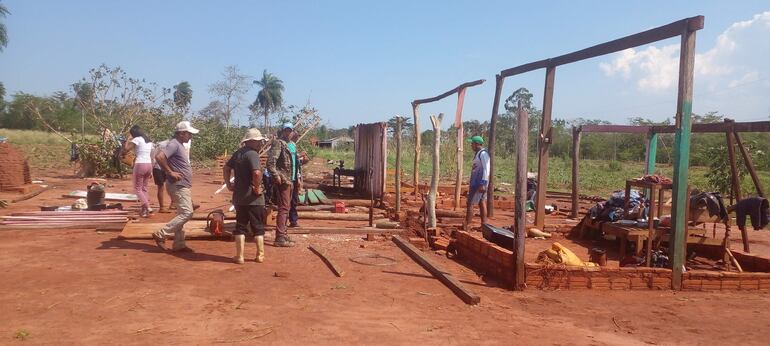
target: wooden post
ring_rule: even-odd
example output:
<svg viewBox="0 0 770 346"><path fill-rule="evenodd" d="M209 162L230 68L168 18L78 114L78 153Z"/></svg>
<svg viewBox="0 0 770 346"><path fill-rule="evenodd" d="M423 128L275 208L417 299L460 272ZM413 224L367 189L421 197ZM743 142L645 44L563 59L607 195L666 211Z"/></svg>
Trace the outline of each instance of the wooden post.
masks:
<svg viewBox="0 0 770 346"><path fill-rule="evenodd" d="M573 142L572 155L572 209L570 217L574 219L578 218L579 214L579 189L578 185L579 179L579 158L581 134L581 128L573 126L572 131Z"/></svg>
<svg viewBox="0 0 770 346"><path fill-rule="evenodd" d="M725 123L728 124L728 131L726 131L726 138L729 162L730 166L731 174L731 184L736 203L742 199L740 179L735 156L735 148L734 132L732 127L733 121L729 119L724 119Z"/></svg>
<svg viewBox="0 0 770 346"><path fill-rule="evenodd" d="M460 197L462 185L463 171L463 167L464 135L464 131L462 117L463 104L466 90L465 88L461 88L458 92L458 97L455 120L455 127L457 131L457 141L456 145L457 149L456 158L457 163L456 166L455 192L454 199L454 206L453 210L457 210L460 203Z"/></svg>
<svg viewBox="0 0 770 346"><path fill-rule="evenodd" d="M745 146L744 146L740 135L738 132L734 132L734 137L743 158L745 166L749 172L756 190L760 197L765 197L764 189L753 164L753 161Z"/></svg>
<svg viewBox="0 0 770 346"><path fill-rule="evenodd" d="M429 116L433 127L434 134L433 149L433 165L432 174L427 206L428 226L429 229L435 229L437 224L435 206L436 206L437 192L439 181L440 164L439 155L440 151L441 123L444 114L440 113L438 117L434 116Z"/></svg>
<svg viewBox="0 0 770 346"><path fill-rule="evenodd" d="M514 289L519 290L523 290L526 285L526 278L524 258L525 253L526 221L527 173L528 133L528 115L527 111L522 109L520 101L518 114L516 146L517 150L516 161L515 203L514 242L513 246L514 250Z"/></svg>
<svg viewBox="0 0 770 346"><path fill-rule="evenodd" d="M400 116L396 116L396 126L395 135L396 147L395 178L395 195L396 193L395 211L397 214L400 212L401 200L401 138L402 124L403 118Z"/></svg>
<svg viewBox="0 0 770 346"><path fill-rule="evenodd" d="M672 289L681 290L682 277L684 270L685 253L684 252L687 234L687 205L689 200L688 191L688 178L690 147L693 84L694 53L697 27L693 28L689 26L682 32L681 39L677 108L675 122L675 142L673 182L672 231L674 240L670 242L670 249L672 268Z"/></svg>
<svg viewBox="0 0 770 346"><path fill-rule="evenodd" d="M647 165L645 173L649 175L653 175L655 171L656 159L657 148L658 138L658 133L654 132L650 132L648 135L647 148L646 152Z"/></svg>
<svg viewBox="0 0 770 346"><path fill-rule="evenodd" d="M549 148L551 143L551 121L555 75L555 66L547 66L546 73L542 116L539 143L538 172L537 192L535 210L536 208L535 223L536 227L542 230L545 222L545 208L548 173Z"/></svg>
<svg viewBox="0 0 770 346"><path fill-rule="evenodd" d="M496 133L496 123L503 84L503 78L500 74L496 74L496 84L489 130L488 146L487 150L490 157L490 172L488 181L487 196L487 216L491 218L494 214L494 185L495 177L494 172Z"/></svg>
<svg viewBox="0 0 770 346"><path fill-rule="evenodd" d="M421 143L419 121L419 113L418 109L420 104L412 103L414 122L415 143L414 158L414 170L413 175L414 189L414 193L417 197L419 194L419 164Z"/></svg>

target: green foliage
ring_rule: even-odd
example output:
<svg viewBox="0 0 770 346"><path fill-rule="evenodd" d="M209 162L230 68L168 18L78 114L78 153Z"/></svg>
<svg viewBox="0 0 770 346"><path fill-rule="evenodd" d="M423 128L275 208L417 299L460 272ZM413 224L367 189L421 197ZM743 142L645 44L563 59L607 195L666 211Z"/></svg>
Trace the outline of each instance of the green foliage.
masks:
<svg viewBox="0 0 770 346"><path fill-rule="evenodd" d="M283 81L276 76L264 69L261 79L252 81L253 83L261 88L257 95L256 99L250 107L253 113L258 113L253 109L259 109L263 112L264 120L264 131L269 131L269 114L281 108L283 104L283 94L284 88Z"/></svg>
<svg viewBox="0 0 770 346"><path fill-rule="evenodd" d="M131 171L131 168L121 162L114 160L115 149L117 144L112 141L103 142L100 139L82 140L77 143L81 166L81 170L80 175L88 177L96 176L107 177L116 177Z"/></svg>
<svg viewBox="0 0 770 346"><path fill-rule="evenodd" d="M173 102L177 113L186 114L191 102L193 94L190 83L186 81L183 81L173 87L174 90L173 95Z"/></svg>
<svg viewBox="0 0 770 346"><path fill-rule="evenodd" d="M0 22L0 51L1 53L6 46L7 48L8 41L8 37L6 25L2 22ZM0 4L0 18L4 18L10 13L6 7L2 4Z"/></svg>
<svg viewBox="0 0 770 346"><path fill-rule="evenodd" d="M191 147L191 159L194 161L201 161L215 158L226 153L231 153L235 151L239 148L240 141L245 132L245 129L234 129L236 128L227 129L218 119L210 118L199 117L190 119L194 127L200 129L200 133L194 135Z"/></svg>

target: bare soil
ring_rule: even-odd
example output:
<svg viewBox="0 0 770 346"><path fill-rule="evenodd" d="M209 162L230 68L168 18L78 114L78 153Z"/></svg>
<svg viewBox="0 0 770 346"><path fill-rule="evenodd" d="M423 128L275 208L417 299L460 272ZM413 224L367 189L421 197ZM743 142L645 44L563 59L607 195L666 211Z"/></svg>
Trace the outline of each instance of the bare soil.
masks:
<svg viewBox="0 0 770 346"><path fill-rule="evenodd" d="M53 230L0 231L0 345L25 341L37 344L212 344L216 343L329 344L635 344L766 344L770 331L770 294L754 292L704 293L661 291L537 291L513 292L486 281L464 265L433 253L426 253L481 297L481 305L468 306L385 238L370 242L356 236L293 236L299 245L293 248L267 248L266 263L232 264L233 243L225 241L189 241L196 253L179 255L161 252L152 241L118 241L116 232ZM47 171L32 178L62 186L23 203L15 204L1 213L36 209L39 204L72 203L58 196L72 189L82 189L87 181ZM194 199L205 210L225 204L225 196L212 196L217 187L214 176L203 171L195 176ZM310 244L320 247L347 273L337 279L318 257L306 248ZM349 257L374 254L395 259L393 265L375 266L353 263ZM131 192L129 180L110 180L110 192ZM163 222L170 214L153 215L151 222ZM540 242L527 243L532 251L540 251ZM246 251L252 258L255 245L249 244ZM331 224L313 220L313 226Z"/></svg>

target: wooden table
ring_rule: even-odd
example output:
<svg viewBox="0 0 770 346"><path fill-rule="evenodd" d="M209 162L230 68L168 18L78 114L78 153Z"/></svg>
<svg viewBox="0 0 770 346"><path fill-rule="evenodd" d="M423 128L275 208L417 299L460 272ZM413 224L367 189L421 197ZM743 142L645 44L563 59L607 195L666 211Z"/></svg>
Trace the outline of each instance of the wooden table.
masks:
<svg viewBox="0 0 770 346"><path fill-rule="evenodd" d="M629 206L631 187L637 187L649 192L649 210L647 232L647 239L651 240L647 242L646 261L646 266L650 267L651 259L652 245L655 238L654 218L662 212L664 190L673 190L673 184L669 183L653 183L634 179L626 181L625 191L624 212L624 219L628 212ZM686 197L687 197L685 209L685 215L686 221L689 217L689 201L690 189L688 185ZM657 198L657 206L656 203L656 196Z"/></svg>
<svg viewBox="0 0 770 346"><path fill-rule="evenodd" d="M654 239L660 237L662 241L669 241L670 227L660 227L654 230L654 236L650 238L649 229L640 227L633 225L624 225L617 223L605 222L600 225L602 233L613 235L620 240L620 250L619 248L620 260L626 256L627 241L631 241L636 243L635 252L636 257L640 255L643 247L643 243L649 239ZM688 244L697 244L717 246L721 246L724 241L713 238L708 238L701 236L705 234L705 230L698 228L688 228L687 241ZM652 242L648 241L648 244Z"/></svg>

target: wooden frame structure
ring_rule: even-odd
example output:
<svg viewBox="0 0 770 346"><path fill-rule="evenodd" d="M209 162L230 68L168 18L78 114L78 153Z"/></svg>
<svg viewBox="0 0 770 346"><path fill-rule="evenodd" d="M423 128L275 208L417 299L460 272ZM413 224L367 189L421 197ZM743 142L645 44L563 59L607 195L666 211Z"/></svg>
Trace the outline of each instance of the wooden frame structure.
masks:
<svg viewBox="0 0 770 346"><path fill-rule="evenodd" d="M545 215L544 211L549 149L551 142L551 121L556 67L563 65L628 49L674 37L681 37L677 108L675 120L675 150L673 208L672 212L674 240L671 244L671 259L673 271L671 288L680 289L684 261L683 244L685 240L686 222L684 218L687 196L687 170L689 163L693 81L694 55L696 32L704 27L704 16L697 16L680 20L669 24L553 58L536 61L501 71L496 77L496 86L490 128L490 182L489 191L494 191L494 143L497 113L499 108L499 100L505 78L540 69L545 69L545 84L539 142L538 180L535 223L537 227L543 227ZM492 192L488 196L488 211L491 216L494 211ZM516 258L514 267L517 272L524 271L523 262ZM523 283L515 282L516 287ZM514 257L523 256L522 252Z"/></svg>
<svg viewBox="0 0 770 346"><path fill-rule="evenodd" d="M465 93L467 88L483 84L485 80L481 79L475 81L463 83L453 89L434 97L415 100L411 102L414 119L415 142L414 173L413 171L414 192L416 196L419 192L419 169L420 149L421 143L419 127L419 105L438 101L456 93L458 96L454 126L457 128L457 169L454 207L455 211L459 203L463 170L463 130L462 115Z"/></svg>

